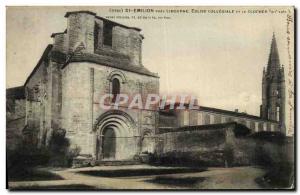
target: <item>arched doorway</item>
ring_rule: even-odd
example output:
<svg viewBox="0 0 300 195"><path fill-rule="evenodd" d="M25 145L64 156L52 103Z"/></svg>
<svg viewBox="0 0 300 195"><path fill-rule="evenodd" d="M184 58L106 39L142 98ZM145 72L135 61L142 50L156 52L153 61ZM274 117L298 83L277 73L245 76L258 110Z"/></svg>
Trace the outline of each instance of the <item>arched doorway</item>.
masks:
<svg viewBox="0 0 300 195"><path fill-rule="evenodd" d="M133 158L140 150L140 136L134 121L127 113L119 110L111 110L104 113L98 118L95 127L95 136L96 140L95 155L97 158L97 160L129 160Z"/></svg>
<svg viewBox="0 0 300 195"><path fill-rule="evenodd" d="M102 153L103 159L108 159L112 160L115 159L116 147L116 136L114 130L111 128L105 128L103 132L102 147Z"/></svg>

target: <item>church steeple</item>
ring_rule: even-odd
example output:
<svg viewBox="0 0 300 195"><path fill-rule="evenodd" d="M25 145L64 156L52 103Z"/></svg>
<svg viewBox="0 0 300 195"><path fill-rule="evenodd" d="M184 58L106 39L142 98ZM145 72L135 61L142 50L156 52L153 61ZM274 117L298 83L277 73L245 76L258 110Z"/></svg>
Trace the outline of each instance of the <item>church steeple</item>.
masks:
<svg viewBox="0 0 300 195"><path fill-rule="evenodd" d="M269 57L268 61L267 70L268 73L272 72L273 74L277 72L280 68L280 61L278 51L277 44L276 40L275 33L273 33L271 45Z"/></svg>
<svg viewBox="0 0 300 195"><path fill-rule="evenodd" d="M282 65L281 67L279 56L275 34L273 33L269 56L267 66L267 70L263 69L262 86L262 98L261 113L261 117L265 119L277 121L279 122L279 127L283 132L285 128L285 86L284 69Z"/></svg>

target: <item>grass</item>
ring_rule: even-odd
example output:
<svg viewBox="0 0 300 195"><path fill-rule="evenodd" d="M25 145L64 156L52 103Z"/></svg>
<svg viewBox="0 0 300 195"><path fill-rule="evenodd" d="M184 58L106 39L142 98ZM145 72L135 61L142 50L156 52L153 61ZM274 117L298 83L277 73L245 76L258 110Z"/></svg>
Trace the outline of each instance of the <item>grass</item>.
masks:
<svg viewBox="0 0 300 195"><path fill-rule="evenodd" d="M153 179L149 180L146 180L146 182L158 184L167 185L172 186L185 187L191 188L197 184L202 182L207 178L203 177L190 177L178 178L167 176L158 176Z"/></svg>
<svg viewBox="0 0 300 195"><path fill-rule="evenodd" d="M9 172L8 175L8 180L11 181L39 181L56 180L62 180L63 178L58 175L55 174L47 171L38 170L34 169L23 169L18 171L14 170L13 172Z"/></svg>
<svg viewBox="0 0 300 195"><path fill-rule="evenodd" d="M17 190L34 190L91 190L96 189L92 186L90 186L82 184L71 184L69 185L59 185L41 186L35 185L31 186L27 186L17 187L10 190L14 190L12 191Z"/></svg>
<svg viewBox="0 0 300 195"><path fill-rule="evenodd" d="M134 170L130 169L110 170L99 170L83 171L79 171L78 173L92 176L105 177L121 177L140 176L158 175L167 174L187 173L201 172L206 170L206 168L186 168L182 167L184 168L171 168L149 169L136 169Z"/></svg>
<svg viewBox="0 0 300 195"><path fill-rule="evenodd" d="M269 189L273 189L280 188L280 189L289 188L293 187L294 181L295 183L294 176L294 165L291 163L286 162L284 163L279 163L275 165L269 167L267 173L262 177L258 178L255 180L261 187Z"/></svg>

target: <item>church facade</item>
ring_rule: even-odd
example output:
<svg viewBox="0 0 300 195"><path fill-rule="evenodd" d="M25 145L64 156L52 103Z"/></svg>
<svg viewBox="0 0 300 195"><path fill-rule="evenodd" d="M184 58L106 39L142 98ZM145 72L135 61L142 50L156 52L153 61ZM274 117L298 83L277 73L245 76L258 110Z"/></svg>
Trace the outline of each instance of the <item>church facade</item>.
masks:
<svg viewBox="0 0 300 195"><path fill-rule="evenodd" d="M131 95L138 93L144 98L149 93L159 94L159 80L158 75L151 72L141 65L141 47L143 37L140 33L140 29L124 26L99 17L92 12L68 12L65 16L68 21L68 26L65 32L52 34L54 44L48 47L36 68L25 83L25 88L27 101L26 106L26 124L29 129L37 129L38 145L46 145L53 131L60 129L66 129L66 137L70 139L72 144L80 147L81 153L91 155L98 159L130 159L142 150L141 136L155 135L157 112L149 110L128 109L125 105L117 110L113 109L108 111L100 108L99 103L100 97L108 93L125 93ZM118 137L117 143L106 143L105 137Z"/></svg>
<svg viewBox="0 0 300 195"><path fill-rule="evenodd" d="M164 132L168 130L192 127L197 130L210 125L237 123L242 125L254 132L263 131L280 131L284 126L284 76L283 69L280 65L275 36L273 38L268 65L263 77L263 98L260 117L238 112L200 106L200 109L185 109L181 110L159 109L155 107L148 109L129 109L126 104L114 109L105 110L100 107L100 98L106 94L112 94L107 104L115 105L115 94L126 94L130 97L140 93L142 99L146 99L148 94L159 94L159 76L145 68L142 63L142 45L143 37L140 33L140 29L123 25L98 16L92 12L86 11L66 12L68 26L64 32L52 34L53 43L47 47L38 63L24 84L26 105L25 120L25 133L38 138L35 144L39 147L48 145L53 133L62 129L66 131L66 136L70 141L72 146L79 146L81 155L88 155L97 160L129 160L142 153L154 153Z"/></svg>

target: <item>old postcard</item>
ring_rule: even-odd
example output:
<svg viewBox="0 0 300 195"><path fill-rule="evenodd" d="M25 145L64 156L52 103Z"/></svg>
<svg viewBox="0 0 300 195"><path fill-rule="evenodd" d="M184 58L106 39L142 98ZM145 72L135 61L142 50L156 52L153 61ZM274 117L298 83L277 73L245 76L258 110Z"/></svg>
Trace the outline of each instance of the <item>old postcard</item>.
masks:
<svg viewBox="0 0 300 195"><path fill-rule="evenodd" d="M295 85L294 52L294 6L274 7L270 6L252 7L190 7L113 6L99 7L28 7L7 7L6 14L7 35L6 112L7 185L9 190L187 190L213 190L295 189L294 138L294 89Z"/></svg>

